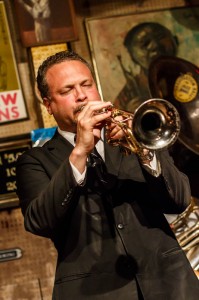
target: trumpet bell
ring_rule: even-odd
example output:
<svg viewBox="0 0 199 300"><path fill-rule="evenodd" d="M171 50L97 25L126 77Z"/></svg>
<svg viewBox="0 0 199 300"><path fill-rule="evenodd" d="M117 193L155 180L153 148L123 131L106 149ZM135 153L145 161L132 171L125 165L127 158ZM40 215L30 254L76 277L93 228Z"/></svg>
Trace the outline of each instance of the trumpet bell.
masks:
<svg viewBox="0 0 199 300"><path fill-rule="evenodd" d="M132 123L132 130L135 138L139 145L144 148L152 150L157 150L161 149L166 148L171 145L177 140L180 130L180 117L178 112L176 108L171 103L163 99L156 98L147 100L143 103L135 110Z"/></svg>

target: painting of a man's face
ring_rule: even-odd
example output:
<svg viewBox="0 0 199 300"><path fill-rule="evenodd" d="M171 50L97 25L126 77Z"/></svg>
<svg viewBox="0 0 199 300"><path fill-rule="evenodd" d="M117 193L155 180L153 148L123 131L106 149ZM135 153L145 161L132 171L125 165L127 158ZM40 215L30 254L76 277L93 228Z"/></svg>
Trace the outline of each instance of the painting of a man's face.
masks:
<svg viewBox="0 0 199 300"><path fill-rule="evenodd" d="M144 23L137 26L130 31L127 35L127 37L124 43L131 56L133 60L146 70L148 69L150 64L153 60L161 55L176 55L177 46L176 42L171 32L165 27L157 23Z"/></svg>
<svg viewBox="0 0 199 300"><path fill-rule="evenodd" d="M198 65L199 61L198 51L199 31L190 28L198 28L198 23L199 7L194 7L194 15L191 9L186 7L174 9L147 12L113 17L90 19L86 22L89 39L91 46L94 65L101 91L104 99L112 99L113 103L126 110L129 110L129 104L137 99L145 100L150 97L148 82L148 74L149 66L153 61L161 56L175 56L183 58Z"/></svg>

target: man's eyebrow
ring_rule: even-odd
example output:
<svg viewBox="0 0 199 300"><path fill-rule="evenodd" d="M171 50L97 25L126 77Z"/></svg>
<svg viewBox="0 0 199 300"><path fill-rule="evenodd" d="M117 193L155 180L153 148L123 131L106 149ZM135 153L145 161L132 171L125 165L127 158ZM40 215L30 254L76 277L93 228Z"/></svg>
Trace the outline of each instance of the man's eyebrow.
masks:
<svg viewBox="0 0 199 300"><path fill-rule="evenodd" d="M68 83L67 85L67 82L64 86L60 87L59 91L69 88L71 88L75 86L77 84L73 83ZM87 79L83 79L82 82L81 80L79 84L81 85L88 82L91 83L94 81L90 78L85 78Z"/></svg>
<svg viewBox="0 0 199 300"><path fill-rule="evenodd" d="M82 79L81 83L90 82L92 82L92 79L91 78L87 78L83 80Z"/></svg>

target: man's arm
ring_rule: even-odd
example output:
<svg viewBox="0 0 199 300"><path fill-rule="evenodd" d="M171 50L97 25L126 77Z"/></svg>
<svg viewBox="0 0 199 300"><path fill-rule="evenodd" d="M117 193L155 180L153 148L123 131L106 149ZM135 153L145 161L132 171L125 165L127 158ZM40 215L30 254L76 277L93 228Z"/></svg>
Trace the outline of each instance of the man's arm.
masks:
<svg viewBox="0 0 199 300"><path fill-rule="evenodd" d="M191 199L191 193L189 181L188 177L184 173L180 172L178 168L176 167L172 158L167 150L163 150L156 153L157 158L161 166L161 173L159 177L155 177L151 175L148 171L144 170L144 175L149 187L150 193L152 193L154 197L155 202L154 204L161 209L163 213L179 214L185 210L190 203Z"/></svg>
<svg viewBox="0 0 199 300"><path fill-rule="evenodd" d="M17 163L17 194L19 198L21 207L25 220L25 229L35 234L49 237L53 231L59 225L63 218L67 218L67 213L75 206L79 196L79 189L81 188L77 183L75 179L68 159L64 160L56 170L53 161L43 152L41 148L34 148L20 157Z"/></svg>

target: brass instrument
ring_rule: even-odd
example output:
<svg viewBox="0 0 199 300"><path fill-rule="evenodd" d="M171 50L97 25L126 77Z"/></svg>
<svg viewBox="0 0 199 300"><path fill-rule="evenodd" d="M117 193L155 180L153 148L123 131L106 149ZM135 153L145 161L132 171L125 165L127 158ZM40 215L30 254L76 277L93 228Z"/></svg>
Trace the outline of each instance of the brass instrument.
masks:
<svg viewBox="0 0 199 300"><path fill-rule="evenodd" d="M179 164L186 169L186 165L193 160L193 164L195 163L193 172L189 178L191 183L193 183L192 192L195 197L198 197L198 191L197 183L199 174L197 170L198 157L194 155L199 155L199 102L199 77L198 66L187 60L174 56L159 56L151 62L148 72L148 77L149 89L152 97L168 97L169 101L177 108L181 118L181 128L179 138L179 147L175 150L178 157L178 150L182 150L184 145L188 152L183 152L183 162ZM182 214L178 215L175 221L171 223L178 240L180 244L186 253L189 260L196 274L199 279L199 198L193 198L190 206ZM188 155L190 159L186 161L186 155ZM192 172L191 167L189 164L188 169ZM178 163L178 159L177 157L176 163ZM190 150L193 153L189 153Z"/></svg>
<svg viewBox="0 0 199 300"><path fill-rule="evenodd" d="M193 269L198 277L199 279L199 203L198 199L192 197L191 199L191 203L190 204L184 212L176 217L176 218L170 225L175 234L178 241L180 245L185 252L188 258Z"/></svg>
<svg viewBox="0 0 199 300"><path fill-rule="evenodd" d="M175 142L178 137L180 129L180 118L177 109L171 103L166 100L162 99L154 98L155 99L150 99L144 102L132 113L112 107L110 109L112 113L110 118L112 122L116 123L117 125L121 127L124 133L124 138L121 140L115 140L109 139L108 142L114 146L120 146L122 150L125 154L132 152L137 153L141 157L143 154L143 149L153 150L157 150L165 148L171 145ZM122 116L122 120L117 119L118 116Z"/></svg>

